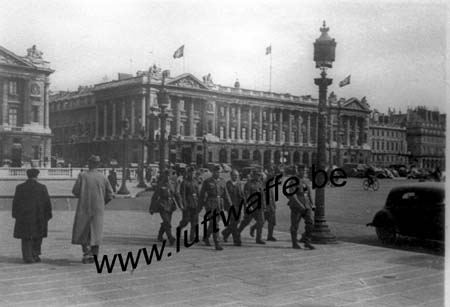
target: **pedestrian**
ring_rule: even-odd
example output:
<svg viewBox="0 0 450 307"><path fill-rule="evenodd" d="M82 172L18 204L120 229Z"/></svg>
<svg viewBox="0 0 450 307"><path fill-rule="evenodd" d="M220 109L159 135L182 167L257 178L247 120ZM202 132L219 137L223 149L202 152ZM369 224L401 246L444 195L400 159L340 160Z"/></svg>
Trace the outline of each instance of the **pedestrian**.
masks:
<svg viewBox="0 0 450 307"><path fill-rule="evenodd" d="M180 193L182 213L182 218L180 222L178 227L181 229L187 226L188 223L190 223L190 240L192 243L194 241L198 242L198 225L199 205L198 201L199 191L199 187L197 181L193 177L194 168L188 166L186 174L180 185Z"/></svg>
<svg viewBox="0 0 450 307"><path fill-rule="evenodd" d="M24 183L17 185L14 196L12 207L12 216L15 220L14 234L14 238L21 239L22 259L26 263L40 262L41 246L43 238L47 237L48 222L52 217L52 208L49 194L46 186L38 182L37 179L39 173L39 169L29 169L26 171L28 179Z"/></svg>
<svg viewBox="0 0 450 307"><path fill-rule="evenodd" d="M77 207L74 222L72 236L72 244L82 245L83 256L82 263L92 263L94 260L94 256L98 256L99 248L103 238L103 222L105 205L113 199L113 191L111 185L105 176L97 170L101 157L92 155L88 160L88 170L82 173L80 173L73 187L72 192L78 199Z"/></svg>
<svg viewBox="0 0 450 307"><path fill-rule="evenodd" d="M235 169L233 169L230 174L230 179L226 183L226 189L231 201L230 208L226 208L228 212L229 225L222 232L224 242L227 242L227 239L230 234L232 235L234 246L240 246L241 242L240 237L238 231L238 227L240 220L240 216L241 205L245 199L244 193L239 180L239 172ZM233 210L236 214L231 213Z"/></svg>
<svg viewBox="0 0 450 307"><path fill-rule="evenodd" d="M264 222L267 221L268 228L267 241L277 241L273 234L276 223L276 205L274 192L273 188L268 191L269 196L266 200L266 204L264 212ZM264 186L267 186L267 182L270 182L275 176L273 168L267 168L267 176L264 178L263 183ZM250 227L250 235L254 238L254 233L257 228L257 223L256 223Z"/></svg>
<svg viewBox="0 0 450 307"><path fill-rule="evenodd" d="M114 193L116 193L117 182L117 178L115 173L113 169L112 169L109 171L108 180L111 186Z"/></svg>
<svg viewBox="0 0 450 307"><path fill-rule="evenodd" d="M264 191L262 185L262 175L260 171L254 168L251 173L251 179L245 184L244 189L244 194L247 201L254 193L259 193L261 202L257 204L256 208L254 204L252 207L247 206L245 212L244 217L238 228L238 234L242 233L243 229L249 225L252 220L256 220L256 244L266 244L262 239L262 229L264 222L265 198ZM251 211L251 213L248 212Z"/></svg>
<svg viewBox="0 0 450 307"><path fill-rule="evenodd" d="M171 171L165 171L163 175L159 177L159 181L157 185L156 189L151 199L149 210L150 214L159 213L162 221L160 227L157 238L159 242L163 242L163 236L165 232L171 246L175 241L171 231L172 226L171 223L173 212L177 209L176 187L170 179L169 176Z"/></svg>
<svg viewBox="0 0 450 307"><path fill-rule="evenodd" d="M145 178L148 184L149 182L150 184L152 177L152 172L150 167L148 167L147 169L146 167Z"/></svg>
<svg viewBox="0 0 450 307"><path fill-rule="evenodd" d="M316 249L311 243L311 237L314 225L313 216L313 211L314 207L311 195L311 189L304 178L304 176L300 173L300 169L297 170L297 175L299 179L299 184L294 186L297 190L297 192L289 197L288 205L291 211L290 215L291 223L290 230L291 234L292 246L295 249L301 249L297 241L297 234L300 222L303 217L305 226L305 231L302 238L302 242L304 242L304 247L308 249ZM289 189L289 193L294 192L293 188Z"/></svg>
<svg viewBox="0 0 450 307"><path fill-rule="evenodd" d="M217 165L213 167L212 176L208 178L203 182L200 194L200 199L201 203L205 208L205 215L212 215L212 219L209 223L204 239L205 246L210 246L209 238L212 233L216 251L217 250L223 250L219 243L218 238L218 233L219 229L218 225L220 220L220 211L223 210L225 201L231 202L228 195L227 195L224 182L222 178L220 178L220 167Z"/></svg>

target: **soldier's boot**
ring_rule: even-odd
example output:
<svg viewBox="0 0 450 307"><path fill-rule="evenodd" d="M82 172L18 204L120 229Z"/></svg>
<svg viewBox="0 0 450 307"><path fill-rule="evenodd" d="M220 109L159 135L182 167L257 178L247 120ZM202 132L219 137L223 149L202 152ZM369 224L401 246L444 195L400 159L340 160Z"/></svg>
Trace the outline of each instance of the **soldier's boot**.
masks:
<svg viewBox="0 0 450 307"><path fill-rule="evenodd" d="M233 244L236 246L241 246L242 244L240 236L240 234L237 229L234 229L232 232L233 240Z"/></svg>
<svg viewBox="0 0 450 307"><path fill-rule="evenodd" d="M171 231L171 226L170 224L166 224L165 228L165 232L168 238L170 246L171 244L172 246L175 242L175 239L172 234Z"/></svg>
<svg viewBox="0 0 450 307"><path fill-rule="evenodd" d="M228 238L230 234L228 230L228 228L225 228L221 233L223 237L223 241L226 242L227 242Z"/></svg>
<svg viewBox="0 0 450 307"><path fill-rule="evenodd" d="M267 241L277 241L277 240L273 235L274 225L269 223L268 226L268 230Z"/></svg>
<svg viewBox="0 0 450 307"><path fill-rule="evenodd" d="M309 239L310 238L305 238L304 247L304 248L312 250L316 249L315 248L311 243Z"/></svg>
<svg viewBox="0 0 450 307"><path fill-rule="evenodd" d="M254 226L253 224L250 228L250 236L253 237L255 236L256 224Z"/></svg>
<svg viewBox="0 0 450 307"><path fill-rule="evenodd" d="M300 249L302 248L298 245L297 238L297 232L291 232L291 238L292 244L292 248L296 249Z"/></svg>
<svg viewBox="0 0 450 307"><path fill-rule="evenodd" d="M218 239L218 235L217 233L213 233L213 238L215 246L215 249L219 251L223 250L223 249L220 245Z"/></svg>
<svg viewBox="0 0 450 307"><path fill-rule="evenodd" d="M157 239L159 242L163 242L163 235L165 231L164 224L165 223L161 223L161 224L158 234Z"/></svg>
<svg viewBox="0 0 450 307"><path fill-rule="evenodd" d="M256 243L259 244L265 244L267 243L263 241L261 237L262 237L262 227L258 227L257 225L256 230Z"/></svg>

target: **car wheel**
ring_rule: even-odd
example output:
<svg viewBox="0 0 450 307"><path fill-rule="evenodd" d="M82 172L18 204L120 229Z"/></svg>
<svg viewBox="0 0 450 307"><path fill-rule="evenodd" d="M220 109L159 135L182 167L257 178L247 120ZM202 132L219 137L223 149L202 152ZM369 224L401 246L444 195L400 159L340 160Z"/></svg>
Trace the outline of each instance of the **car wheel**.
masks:
<svg viewBox="0 0 450 307"><path fill-rule="evenodd" d="M375 191L377 191L379 188L379 183L377 179L372 185L372 189Z"/></svg>
<svg viewBox="0 0 450 307"><path fill-rule="evenodd" d="M376 232L377 236L382 243L387 244L391 244L395 243L397 236L397 234L394 227L390 226L386 226L382 227L376 227Z"/></svg>
<svg viewBox="0 0 450 307"><path fill-rule="evenodd" d="M363 189L367 191L369 187L369 183L367 179L365 179L364 181L363 179L362 187L363 185Z"/></svg>

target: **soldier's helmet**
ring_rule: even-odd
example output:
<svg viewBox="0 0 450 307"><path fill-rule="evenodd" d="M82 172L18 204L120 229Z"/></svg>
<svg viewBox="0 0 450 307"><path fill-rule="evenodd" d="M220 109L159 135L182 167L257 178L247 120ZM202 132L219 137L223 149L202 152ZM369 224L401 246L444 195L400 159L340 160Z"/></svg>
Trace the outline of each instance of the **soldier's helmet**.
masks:
<svg viewBox="0 0 450 307"><path fill-rule="evenodd" d="M256 169L253 169L251 172L251 177L254 179L259 179L261 175L261 174L260 170Z"/></svg>
<svg viewBox="0 0 450 307"><path fill-rule="evenodd" d="M213 167L213 171L216 172L220 172L221 169L220 166L216 165Z"/></svg>

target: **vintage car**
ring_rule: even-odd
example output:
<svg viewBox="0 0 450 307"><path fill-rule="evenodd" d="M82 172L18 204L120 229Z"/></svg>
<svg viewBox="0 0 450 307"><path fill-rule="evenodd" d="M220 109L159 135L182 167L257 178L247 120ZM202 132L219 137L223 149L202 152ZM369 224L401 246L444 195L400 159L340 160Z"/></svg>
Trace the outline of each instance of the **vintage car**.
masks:
<svg viewBox="0 0 450 307"><path fill-rule="evenodd" d="M444 201L445 195L445 189L444 184L435 182L426 182L396 187L391 190L387 198L384 208L376 213L371 223L366 225L376 227L376 233L380 241L388 244L395 243L398 235L410 236L423 239L427 239L443 241L445 232L445 205Z"/></svg>

